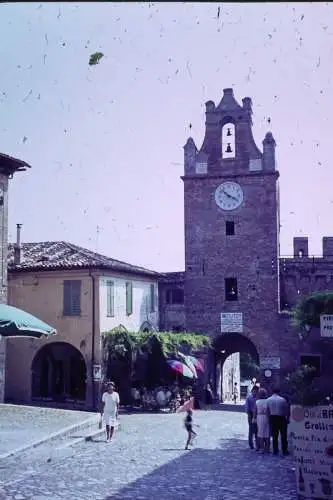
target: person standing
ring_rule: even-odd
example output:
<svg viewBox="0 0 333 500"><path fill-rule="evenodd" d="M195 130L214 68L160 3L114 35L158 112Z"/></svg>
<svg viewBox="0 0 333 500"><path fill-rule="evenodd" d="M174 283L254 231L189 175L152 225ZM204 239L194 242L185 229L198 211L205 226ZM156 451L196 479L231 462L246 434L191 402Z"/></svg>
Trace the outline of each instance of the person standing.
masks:
<svg viewBox="0 0 333 500"><path fill-rule="evenodd" d="M259 387L255 385L252 388L249 394L246 399L245 406L245 410L247 414L248 420L248 440L249 446L252 450L254 447L253 438L254 436L256 449L257 450L259 449L258 438L258 432L257 423L252 421L253 419L255 408Z"/></svg>
<svg viewBox="0 0 333 500"><path fill-rule="evenodd" d="M237 403L238 397L238 386L237 382L235 382L233 390L233 394L232 397L235 405Z"/></svg>
<svg viewBox="0 0 333 500"><path fill-rule="evenodd" d="M110 442L113 436L114 431L117 421L120 401L118 392L114 391L115 387L113 382L109 382L107 385L107 391L103 393L102 398L102 407L101 414L104 420L106 427L106 442Z"/></svg>
<svg viewBox="0 0 333 500"><path fill-rule="evenodd" d="M271 429L273 444L273 452L276 456L279 452L279 433L281 436L281 442L282 452L284 456L289 455L288 449L287 432L290 416L290 408L288 403L286 399L280 395L280 388L275 388L272 395L267 399L267 403L269 414L269 418Z"/></svg>
<svg viewBox="0 0 333 500"><path fill-rule="evenodd" d="M270 432L269 417L267 401L267 393L265 389L261 388L258 393L258 399L256 400L253 421L257 423L258 429L258 437L259 447L263 453L269 452L270 436Z"/></svg>
<svg viewBox="0 0 333 500"><path fill-rule="evenodd" d="M207 385L204 392L205 398L205 408L206 410L210 410L212 409L213 399L212 391L209 383Z"/></svg>

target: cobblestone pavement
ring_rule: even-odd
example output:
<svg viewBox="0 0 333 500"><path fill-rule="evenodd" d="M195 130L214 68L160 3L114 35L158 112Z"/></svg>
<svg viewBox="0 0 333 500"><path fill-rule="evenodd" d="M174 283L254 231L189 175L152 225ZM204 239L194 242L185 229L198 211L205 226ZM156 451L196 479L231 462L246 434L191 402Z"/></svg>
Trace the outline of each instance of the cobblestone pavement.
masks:
<svg viewBox="0 0 333 500"><path fill-rule="evenodd" d="M62 410L58 409L31 407L25 406L0 404L0 455L41 439L66 427L77 424L94 416L88 412Z"/></svg>
<svg viewBox="0 0 333 500"><path fill-rule="evenodd" d="M7 460L0 470L0 500L49 500L53 499L90 500L128 499L143 500L153 499L166 500L182 499L207 500L247 500L252 497L258 500L292 500L296 499L295 480L291 459L269 455L265 456L249 449L246 440L247 423L245 414L219 411L200 411L194 413L194 421L199 424L197 441L191 451L184 451L185 433L183 426L183 414L121 415L121 429L110 444L103 441L81 443L72 448L73 455L60 456L47 462L36 455L38 450Z"/></svg>

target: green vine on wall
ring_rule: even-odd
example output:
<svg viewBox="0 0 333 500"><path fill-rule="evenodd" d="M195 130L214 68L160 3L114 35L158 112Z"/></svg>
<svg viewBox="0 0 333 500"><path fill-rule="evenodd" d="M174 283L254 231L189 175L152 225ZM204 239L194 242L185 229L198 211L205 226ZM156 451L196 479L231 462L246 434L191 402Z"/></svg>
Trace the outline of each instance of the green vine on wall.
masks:
<svg viewBox="0 0 333 500"><path fill-rule="evenodd" d="M316 327L320 327L320 315L325 314L333 314L333 292L316 292L307 297L301 298L294 309L293 314L292 320L294 325L303 328L307 325Z"/></svg>
<svg viewBox="0 0 333 500"><path fill-rule="evenodd" d="M167 357L177 353L183 346L187 346L190 351L198 351L211 346L211 341L209 337L201 334L185 332L130 332L122 330L113 330L104 332L103 337L104 351L104 355L118 356L123 357L129 352L137 352L144 351L149 352L154 342L158 342L164 355Z"/></svg>

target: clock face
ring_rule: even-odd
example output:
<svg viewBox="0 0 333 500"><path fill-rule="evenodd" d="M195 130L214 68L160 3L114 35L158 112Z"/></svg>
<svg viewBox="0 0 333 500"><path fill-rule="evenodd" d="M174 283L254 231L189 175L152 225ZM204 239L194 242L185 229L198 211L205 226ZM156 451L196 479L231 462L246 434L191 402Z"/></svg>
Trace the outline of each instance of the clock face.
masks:
<svg viewBox="0 0 333 500"><path fill-rule="evenodd" d="M237 208L242 204L243 200L243 191L241 187L237 182L227 181L218 186L215 192L215 200L218 206L224 210L228 211L233 210Z"/></svg>

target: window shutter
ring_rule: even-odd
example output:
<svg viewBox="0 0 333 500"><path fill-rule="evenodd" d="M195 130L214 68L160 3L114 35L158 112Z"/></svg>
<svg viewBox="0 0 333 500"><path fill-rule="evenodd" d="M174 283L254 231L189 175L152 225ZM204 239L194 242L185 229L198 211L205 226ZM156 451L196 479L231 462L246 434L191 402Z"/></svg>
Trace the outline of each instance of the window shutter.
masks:
<svg viewBox="0 0 333 500"><path fill-rule="evenodd" d="M127 315L131 315L133 312L133 293L132 282L126 282L126 313Z"/></svg>
<svg viewBox="0 0 333 500"><path fill-rule="evenodd" d="M81 280L64 280L64 289L63 300L64 298L63 307L63 314L70 316L81 316Z"/></svg>
<svg viewBox="0 0 333 500"><path fill-rule="evenodd" d="M154 284L150 284L150 312L155 312L155 286Z"/></svg>
<svg viewBox="0 0 333 500"><path fill-rule="evenodd" d="M64 285L63 296L63 314L66 315L70 315L71 311L71 283L69 280L65 280L63 284Z"/></svg>
<svg viewBox="0 0 333 500"><path fill-rule="evenodd" d="M81 315L81 280L74 280L76 281L72 281L72 315L78 316Z"/></svg>
<svg viewBox="0 0 333 500"><path fill-rule="evenodd" d="M114 316L114 282L112 281L107 281L107 316Z"/></svg>

